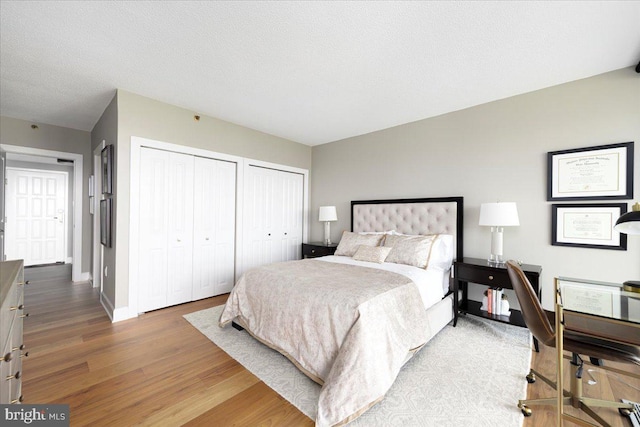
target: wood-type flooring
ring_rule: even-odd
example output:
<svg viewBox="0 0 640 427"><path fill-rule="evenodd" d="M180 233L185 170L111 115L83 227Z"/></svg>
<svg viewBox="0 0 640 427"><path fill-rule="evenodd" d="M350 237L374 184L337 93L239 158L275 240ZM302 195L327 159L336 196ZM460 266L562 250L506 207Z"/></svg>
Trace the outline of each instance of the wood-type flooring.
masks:
<svg viewBox="0 0 640 427"><path fill-rule="evenodd" d="M225 353L182 318L184 314L223 304L228 295L220 296L146 313L137 318L112 324L99 301L99 292L88 283L74 284L64 279L32 280L25 290L25 305L30 316L25 319L24 339L29 355L23 362L23 393L25 403L65 403L70 405L71 426L125 426L136 425L169 426L313 426L313 422ZM584 385L586 395L612 399L627 398L640 400L640 381L596 371L592 373L599 383L594 386ZM540 353L533 353L532 366L555 377L555 350L542 347ZM524 427L547 427L555 424L555 409L536 407L531 417L525 419ZM629 420L619 416L617 410L606 409L597 411L614 426L631 426ZM528 386L529 397L552 396L553 390L540 381ZM574 415L580 412L568 408Z"/></svg>

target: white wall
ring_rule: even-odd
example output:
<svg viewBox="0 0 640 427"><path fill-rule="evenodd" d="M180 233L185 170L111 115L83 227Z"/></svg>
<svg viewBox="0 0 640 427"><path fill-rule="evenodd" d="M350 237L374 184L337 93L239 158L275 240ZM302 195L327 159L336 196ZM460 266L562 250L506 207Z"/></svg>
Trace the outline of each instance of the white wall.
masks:
<svg viewBox="0 0 640 427"><path fill-rule="evenodd" d="M323 229L316 216L320 205L337 205L339 222L332 224L332 240L338 241L342 231L350 228L350 200L444 196L465 196L465 256L483 258L489 255L490 233L488 228L478 226L479 205L484 202L505 201L517 202L521 226L505 229L505 257L542 266L543 306L551 310L553 302L553 277L562 276L620 282L631 279L640 280L640 236L628 236L628 251L620 251L551 246L551 203L546 200L547 167L546 154L551 151L631 141L635 141L635 200L640 199L640 75L629 68L498 101L452 113L324 145L313 147L311 175L311 240L321 240Z"/></svg>

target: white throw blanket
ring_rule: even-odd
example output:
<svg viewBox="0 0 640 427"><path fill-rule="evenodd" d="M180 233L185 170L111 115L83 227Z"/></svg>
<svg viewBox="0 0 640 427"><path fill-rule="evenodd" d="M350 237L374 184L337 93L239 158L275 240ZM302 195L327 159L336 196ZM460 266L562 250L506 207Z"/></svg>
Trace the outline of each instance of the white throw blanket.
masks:
<svg viewBox="0 0 640 427"><path fill-rule="evenodd" d="M258 267L245 273L231 292L219 321L222 327L234 319L256 338L285 355L309 377L323 385L318 404L317 426L331 426L344 424L354 419L382 399L394 381L402 366L431 336L428 320L416 285L402 275L372 268L323 262L315 260L301 260Z"/></svg>

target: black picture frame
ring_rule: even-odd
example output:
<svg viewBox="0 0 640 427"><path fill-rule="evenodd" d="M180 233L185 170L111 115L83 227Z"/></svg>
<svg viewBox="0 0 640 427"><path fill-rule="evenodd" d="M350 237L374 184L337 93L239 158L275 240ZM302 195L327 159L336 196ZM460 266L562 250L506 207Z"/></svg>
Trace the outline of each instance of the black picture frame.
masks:
<svg viewBox="0 0 640 427"><path fill-rule="evenodd" d="M632 199L633 192L634 142L620 143L549 152L547 156L547 201Z"/></svg>
<svg viewBox="0 0 640 427"><path fill-rule="evenodd" d="M114 150L113 145L108 145L103 148L101 152L102 170L102 193L108 195L113 194L113 155Z"/></svg>
<svg viewBox="0 0 640 427"><path fill-rule="evenodd" d="M613 230L616 220L623 214L627 212L627 203L589 203L587 204L552 204L552 227L551 244L555 246L564 246L616 250L627 250L627 235Z"/></svg>
<svg viewBox="0 0 640 427"><path fill-rule="evenodd" d="M112 199L105 199L100 201L100 238L101 244L105 246L110 248L112 245Z"/></svg>

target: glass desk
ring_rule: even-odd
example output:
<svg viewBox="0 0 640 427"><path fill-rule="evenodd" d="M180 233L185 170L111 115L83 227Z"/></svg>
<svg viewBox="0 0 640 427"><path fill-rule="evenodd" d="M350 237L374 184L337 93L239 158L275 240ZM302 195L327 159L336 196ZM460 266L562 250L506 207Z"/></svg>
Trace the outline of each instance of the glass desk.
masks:
<svg viewBox="0 0 640 427"><path fill-rule="evenodd" d="M565 413L563 408L566 403L581 409L602 425L608 425L604 420L591 410L589 406L598 407L604 406L620 408L620 404L584 397L582 393L582 381L578 373L581 368L581 362L573 355L570 367L571 373L570 378L571 392L567 394L563 386L563 360L564 356L563 337L566 330L610 342L614 347L616 342L627 345L640 346L640 293L625 291L622 284L558 277L555 281L556 294L555 317L557 360L557 418L558 426L562 426L565 419L582 426L596 426L588 422ZM607 367L612 371L640 378L640 372L635 365L630 364L631 368L630 372ZM627 404L627 409L631 409L631 405Z"/></svg>
<svg viewBox="0 0 640 427"><path fill-rule="evenodd" d="M578 332L598 337L640 346L640 293L623 290L622 284L611 283L559 277L556 282L558 301L562 306L564 317L564 329Z"/></svg>

